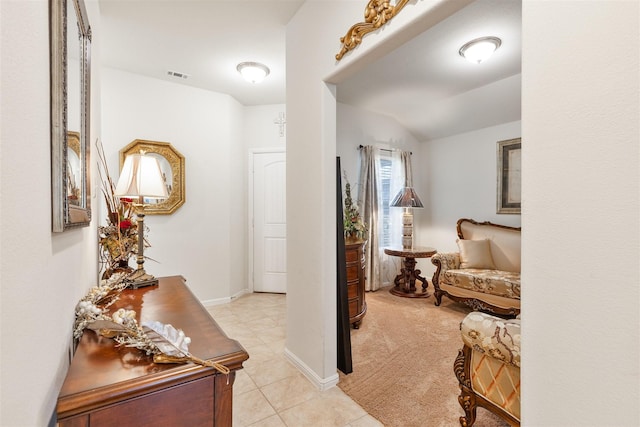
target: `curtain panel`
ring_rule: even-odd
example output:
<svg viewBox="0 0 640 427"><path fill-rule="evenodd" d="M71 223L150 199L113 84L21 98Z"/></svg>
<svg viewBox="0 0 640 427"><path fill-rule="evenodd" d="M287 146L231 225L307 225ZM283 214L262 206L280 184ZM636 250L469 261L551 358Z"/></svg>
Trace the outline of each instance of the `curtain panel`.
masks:
<svg viewBox="0 0 640 427"><path fill-rule="evenodd" d="M400 258L384 255L384 247L401 246L402 228L402 208L389 207L390 200L405 186L410 186L412 182L411 163L411 154L406 151L382 149L372 146L363 146L360 152L360 169L358 206L367 229L367 244L365 254L366 263L365 274L367 279L365 289L369 291L375 291L381 287L391 285L400 268Z"/></svg>

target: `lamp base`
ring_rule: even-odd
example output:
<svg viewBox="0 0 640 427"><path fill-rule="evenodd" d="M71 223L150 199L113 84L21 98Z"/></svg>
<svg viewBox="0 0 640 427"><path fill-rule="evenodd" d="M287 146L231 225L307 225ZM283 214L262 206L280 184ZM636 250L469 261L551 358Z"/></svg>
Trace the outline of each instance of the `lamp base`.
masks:
<svg viewBox="0 0 640 427"><path fill-rule="evenodd" d="M412 212L410 208L405 208L402 219L403 223L403 230L402 243L403 249L413 249L413 216Z"/></svg>
<svg viewBox="0 0 640 427"><path fill-rule="evenodd" d="M133 289L137 289L143 287L157 285L158 283L158 279L151 275L146 273L144 270L137 270L127 277L130 282L127 288Z"/></svg>

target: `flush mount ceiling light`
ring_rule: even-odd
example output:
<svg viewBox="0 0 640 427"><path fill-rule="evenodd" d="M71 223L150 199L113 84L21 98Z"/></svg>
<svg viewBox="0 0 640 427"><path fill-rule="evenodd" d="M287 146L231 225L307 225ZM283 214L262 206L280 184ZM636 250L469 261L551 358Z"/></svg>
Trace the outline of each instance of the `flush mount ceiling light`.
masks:
<svg viewBox="0 0 640 427"><path fill-rule="evenodd" d="M494 37L482 37L469 41L460 48L459 54L470 62L478 64L489 58L501 45L501 39Z"/></svg>
<svg viewBox="0 0 640 427"><path fill-rule="evenodd" d="M241 62L237 67L238 72L242 75L245 80L252 83L260 83L270 72L269 68L265 65L260 63L254 62Z"/></svg>

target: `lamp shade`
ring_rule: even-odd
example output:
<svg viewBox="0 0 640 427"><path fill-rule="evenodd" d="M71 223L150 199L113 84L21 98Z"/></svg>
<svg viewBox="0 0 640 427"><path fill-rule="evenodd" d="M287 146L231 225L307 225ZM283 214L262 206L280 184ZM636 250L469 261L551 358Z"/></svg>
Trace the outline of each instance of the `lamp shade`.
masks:
<svg viewBox="0 0 640 427"><path fill-rule="evenodd" d="M168 192L162 174L158 160L154 157L143 153L131 154L127 156L119 178L116 187L114 194L119 197L141 197L149 199L164 199L168 198Z"/></svg>
<svg viewBox="0 0 640 427"><path fill-rule="evenodd" d="M423 205L416 193L413 187L405 187L401 190L400 190L390 204L391 207L403 207L422 208Z"/></svg>

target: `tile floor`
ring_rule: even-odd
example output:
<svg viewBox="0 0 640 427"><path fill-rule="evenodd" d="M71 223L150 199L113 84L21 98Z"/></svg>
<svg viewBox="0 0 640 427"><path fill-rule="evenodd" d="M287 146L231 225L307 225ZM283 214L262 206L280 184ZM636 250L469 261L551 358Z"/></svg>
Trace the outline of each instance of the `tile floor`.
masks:
<svg viewBox="0 0 640 427"><path fill-rule="evenodd" d="M337 387L321 392L284 357L285 339L285 309L286 295L255 293L242 296L227 304L209 307L209 311L228 336L239 341L250 355L242 370L238 371L234 385L233 422L234 427L379 427L383 425L371 416Z"/></svg>

